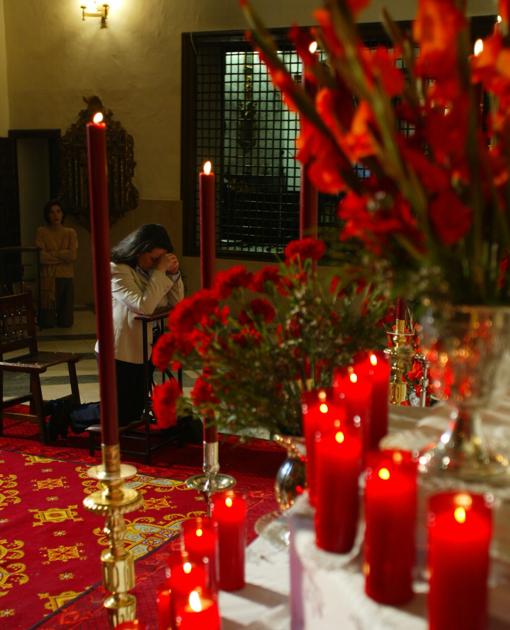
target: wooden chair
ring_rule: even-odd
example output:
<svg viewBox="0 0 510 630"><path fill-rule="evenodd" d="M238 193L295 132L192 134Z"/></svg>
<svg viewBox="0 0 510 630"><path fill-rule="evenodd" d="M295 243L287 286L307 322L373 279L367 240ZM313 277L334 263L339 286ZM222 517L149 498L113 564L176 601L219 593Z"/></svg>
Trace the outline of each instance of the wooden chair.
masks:
<svg viewBox="0 0 510 630"><path fill-rule="evenodd" d="M72 403L80 404L80 399L75 364L81 358L79 354L60 352L47 352L38 350L36 324L32 296L30 292L0 297L0 392L2 399L2 406L0 410L0 435L3 435L3 418L10 418L21 421L35 421L39 423L41 439L44 443L48 443L48 434L45 419L40 377L49 368L67 362L71 393L61 399L71 399ZM30 379L30 392L7 400L4 399L3 384L3 371L28 374ZM12 406L27 401L31 402L29 414L16 413L8 410Z"/></svg>

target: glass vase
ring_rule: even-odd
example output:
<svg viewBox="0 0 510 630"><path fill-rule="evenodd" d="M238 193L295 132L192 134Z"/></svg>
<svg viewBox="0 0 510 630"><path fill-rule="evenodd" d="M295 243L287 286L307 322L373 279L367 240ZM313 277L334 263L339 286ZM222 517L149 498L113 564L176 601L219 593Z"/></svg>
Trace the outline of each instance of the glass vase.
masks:
<svg viewBox="0 0 510 630"><path fill-rule="evenodd" d="M497 377L502 361L510 346L510 307L470 306L451 306L440 311L429 310L421 320L423 341L430 367L430 383L432 395L442 400L448 400L451 407L450 424L437 443L423 450L420 457L420 471L433 474L444 473L468 481L486 481L504 479L508 471L508 459L502 454L491 450L486 444L482 430L480 411L488 405L493 398L501 394L505 383Z"/></svg>

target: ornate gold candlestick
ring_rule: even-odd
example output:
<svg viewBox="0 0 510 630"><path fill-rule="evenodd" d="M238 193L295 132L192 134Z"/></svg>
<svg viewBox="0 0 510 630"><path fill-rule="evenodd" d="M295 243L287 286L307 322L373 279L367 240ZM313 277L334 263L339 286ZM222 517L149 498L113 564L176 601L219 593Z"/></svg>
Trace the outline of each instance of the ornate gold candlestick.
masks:
<svg viewBox="0 0 510 630"><path fill-rule="evenodd" d="M91 467L87 474L100 482L102 489L86 497L82 503L87 509L106 518L104 531L109 541L109 547L101 552L104 586L110 594L104 601L104 606L108 612L109 623L112 628L124 621L134 620L136 616L136 598L128 592L135 587L134 559L130 551L125 549L123 540L126 529L123 515L139 508L143 502L141 495L134 489L126 487L124 481L136 475L136 468L130 465L121 464L119 444L108 446L102 444L102 465Z"/></svg>
<svg viewBox="0 0 510 630"><path fill-rule="evenodd" d="M391 341L392 347L384 350L391 367L390 376L389 401L391 404L400 405L407 399L407 385L404 379L404 375L408 372L411 367L413 355L413 350L409 343L414 335L411 333L406 332L406 323L405 319L397 318L395 330L387 333Z"/></svg>

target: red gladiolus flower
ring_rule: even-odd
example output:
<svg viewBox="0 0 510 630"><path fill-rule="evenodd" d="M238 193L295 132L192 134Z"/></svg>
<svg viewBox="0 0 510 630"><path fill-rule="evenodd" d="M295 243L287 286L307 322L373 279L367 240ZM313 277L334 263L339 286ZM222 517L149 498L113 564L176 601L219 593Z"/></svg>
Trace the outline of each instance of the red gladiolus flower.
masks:
<svg viewBox="0 0 510 630"><path fill-rule="evenodd" d="M433 78L442 78L456 76L457 56L457 48L455 44L459 32L467 27L465 16L457 7L454 0L420 0L416 19L413 25L413 35L415 40L419 45L420 51L416 66L416 73Z"/></svg>
<svg viewBox="0 0 510 630"><path fill-rule="evenodd" d="M234 344L244 348L256 346L260 344L261 340L261 333L250 326L247 326L242 328L239 332L232 335L231 339Z"/></svg>
<svg viewBox="0 0 510 630"><path fill-rule="evenodd" d="M507 274L510 263L510 256L507 252L502 258L499 263L498 276L498 288L502 289L505 285Z"/></svg>
<svg viewBox="0 0 510 630"><path fill-rule="evenodd" d="M269 323L275 319L276 312L273 306L267 299L261 298L257 298L250 301L249 307L253 315L257 319L262 319L265 323Z"/></svg>
<svg viewBox="0 0 510 630"><path fill-rule="evenodd" d="M471 209L460 201L455 193L451 190L440 193L430 204L430 217L433 225L437 232L439 237L443 244L448 246L453 245L462 239L471 227L472 215Z"/></svg>
<svg viewBox="0 0 510 630"><path fill-rule="evenodd" d="M324 254L326 249L324 241L312 238L304 238L304 239L293 241L286 246L284 254L287 263L300 259L302 260L309 259L316 261L320 260Z"/></svg>
<svg viewBox="0 0 510 630"><path fill-rule="evenodd" d="M243 265L236 265L225 271L218 272L215 277L214 286L218 293L220 299L227 299L231 294L233 290L240 288L246 288L250 286L252 280L253 274L246 269Z"/></svg>
<svg viewBox="0 0 510 630"><path fill-rule="evenodd" d="M177 421L176 410L176 404L177 400L181 394L181 391L177 380L172 378L157 386L153 389L152 396L152 405L157 421L157 428L165 429L175 425Z"/></svg>

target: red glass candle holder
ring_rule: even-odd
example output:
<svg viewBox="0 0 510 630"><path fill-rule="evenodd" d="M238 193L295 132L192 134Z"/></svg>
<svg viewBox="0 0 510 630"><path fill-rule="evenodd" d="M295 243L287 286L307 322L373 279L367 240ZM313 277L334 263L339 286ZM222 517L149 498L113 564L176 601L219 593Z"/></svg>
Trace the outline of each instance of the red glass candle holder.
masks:
<svg viewBox="0 0 510 630"><path fill-rule="evenodd" d="M365 589L368 596L378 602L391 605L400 605L413 598L412 575L416 552L415 534L416 530L417 495L417 461L409 451L385 450L368 454L364 496L365 518L364 557Z"/></svg>
<svg viewBox="0 0 510 630"><path fill-rule="evenodd" d="M174 627L177 611L182 609L187 603L190 593L195 590L199 589L200 591L207 590L208 582L208 574L204 565L190 562L186 554L182 554L184 555L169 566L167 584L170 591L170 614L172 623Z"/></svg>
<svg viewBox="0 0 510 630"><path fill-rule="evenodd" d="M326 431L330 428L332 430L336 422L340 423L345 421L345 408L335 398L334 393L332 388L319 388L302 394L302 407L303 425L306 448L306 471L309 500L312 505L315 505L315 440L317 432Z"/></svg>
<svg viewBox="0 0 510 630"><path fill-rule="evenodd" d="M429 576L429 592L428 599L429 629L434 630L442 630L446 628L461 628L465 630L481 630L487 627L487 585L489 569L489 549L492 533L492 512L490 502L482 495L463 492L444 492L431 496L428 502L428 554L427 561Z"/></svg>
<svg viewBox="0 0 510 630"><path fill-rule="evenodd" d="M222 590L230 591L239 590L245 586L245 562L246 528L247 506L246 501L241 495L231 491L213 494L211 500L212 518L218 525L219 549L219 585Z"/></svg>
<svg viewBox="0 0 510 630"><path fill-rule="evenodd" d="M137 619L125 621L115 626L115 630L145 630L146 626Z"/></svg>
<svg viewBox="0 0 510 630"><path fill-rule="evenodd" d="M204 516L188 519L181 523L181 542L182 550L187 553L190 561L198 564L203 563L206 565L209 577L209 587L212 593L215 594L218 586L218 524L209 517Z"/></svg>
<svg viewBox="0 0 510 630"><path fill-rule="evenodd" d="M188 599L184 606L177 611L176 618L176 622L178 630L219 630L221 625L219 610L216 600L205 591L199 589L195 589L189 594Z"/></svg>
<svg viewBox="0 0 510 630"><path fill-rule="evenodd" d="M315 447L316 466L315 468L316 496L315 529L317 546L325 550L338 553L348 553L352 548L356 538L359 508L358 484L362 463L362 442L360 429L346 421L343 426L337 427L332 431L323 432L317 435Z"/></svg>
<svg viewBox="0 0 510 630"><path fill-rule="evenodd" d="M370 411L370 420L368 427L366 438L366 451L377 449L380 441L388 432L389 389L390 371L390 365L383 352L370 352L356 364L355 368L361 378L368 378L371 384Z"/></svg>
<svg viewBox="0 0 510 630"><path fill-rule="evenodd" d="M166 586L159 589L156 596L157 614L157 624L158 630L167 630L173 627L172 601L171 598L171 590Z"/></svg>
<svg viewBox="0 0 510 630"><path fill-rule="evenodd" d="M333 379L333 387L335 396L340 404L344 404L347 421L361 427L362 431L362 444L363 452L367 451L369 439L372 387L371 380L365 372L359 370L359 366L355 365L345 369L340 369L335 371Z"/></svg>

